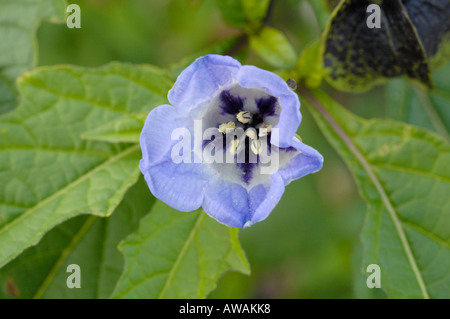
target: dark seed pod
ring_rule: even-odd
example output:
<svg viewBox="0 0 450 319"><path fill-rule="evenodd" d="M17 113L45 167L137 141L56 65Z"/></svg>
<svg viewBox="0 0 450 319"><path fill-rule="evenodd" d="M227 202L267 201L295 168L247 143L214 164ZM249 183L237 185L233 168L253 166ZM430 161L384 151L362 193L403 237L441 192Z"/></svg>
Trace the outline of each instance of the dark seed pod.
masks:
<svg viewBox="0 0 450 319"><path fill-rule="evenodd" d="M431 70L444 64L450 57L447 49L450 37L450 0L341 0L334 11L324 34L323 62L324 74L328 82L339 90L350 91L364 91L376 83L397 76L405 76L419 81L429 88L433 86L430 74ZM378 14L379 27L373 28L368 22L373 16L368 7L377 5L380 14Z"/></svg>

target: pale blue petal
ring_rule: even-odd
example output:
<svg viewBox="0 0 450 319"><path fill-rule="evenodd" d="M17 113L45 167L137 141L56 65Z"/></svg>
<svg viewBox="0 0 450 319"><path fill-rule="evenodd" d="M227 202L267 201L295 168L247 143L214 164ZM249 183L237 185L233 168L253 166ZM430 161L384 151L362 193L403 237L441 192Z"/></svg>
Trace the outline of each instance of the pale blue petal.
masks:
<svg viewBox="0 0 450 319"><path fill-rule="evenodd" d="M291 90L283 79L274 73L251 66L243 66L239 71L237 75L237 80L240 85L247 88L263 88L271 95L278 98L281 106L281 112L279 121L275 128L279 128L279 145L277 145L275 141L273 144L281 147L289 147L291 143L292 138L295 134L301 122L300 103L297 95Z"/></svg>
<svg viewBox="0 0 450 319"><path fill-rule="evenodd" d="M214 218L221 223L231 227L237 227L242 228L245 223L248 219L249 211L248 198L248 194L245 188L238 184L223 180L216 179L210 181L208 185L205 189L203 205L202 205L205 212L210 216Z"/></svg>
<svg viewBox="0 0 450 319"><path fill-rule="evenodd" d="M254 187L249 191L245 188L238 184L223 180L218 180L210 181L208 185L205 189L203 207L206 213L220 222L228 226L241 228L248 227L266 218L277 204L281 198L284 191L284 185L282 180L279 176L275 175L264 185L258 185Z"/></svg>
<svg viewBox="0 0 450 319"><path fill-rule="evenodd" d="M170 152L172 145L176 142L171 140L171 136L174 129L186 126L185 122L187 122L186 118L178 116L177 111L173 106L167 105L161 105L151 111L147 117L142 131L140 137L140 144L143 157L143 162L144 166L149 166L154 164L161 160L163 156Z"/></svg>
<svg viewBox="0 0 450 319"><path fill-rule="evenodd" d="M252 188L249 193L250 206L252 213L251 219L246 223L245 227L249 227L255 223L266 219L278 203L283 195L285 188L284 183L282 179L278 174L275 174L270 177L270 182L263 185L261 184Z"/></svg>
<svg viewBox="0 0 450 319"><path fill-rule="evenodd" d="M203 201L203 193L207 180L203 171L204 167L200 164L190 163L182 163L176 164L169 160L153 166L149 167L140 166L149 187L154 196L170 206L176 209L184 212L188 212L196 210L200 207Z"/></svg>
<svg viewBox="0 0 450 319"><path fill-rule="evenodd" d="M306 175L317 172L322 168L323 164L323 158L321 154L317 151L311 147L301 142L295 137L292 142L292 147L301 152L294 157L286 164L276 173L280 175L284 181L285 185L289 184L293 180L298 179Z"/></svg>
<svg viewBox="0 0 450 319"><path fill-rule="evenodd" d="M185 112L192 110L203 102L211 99L217 94L220 86L225 86L234 82L237 73L241 65L238 61L228 56L214 55L208 55L198 59L182 72L177 79L173 87L168 94L168 98L170 103Z"/></svg>

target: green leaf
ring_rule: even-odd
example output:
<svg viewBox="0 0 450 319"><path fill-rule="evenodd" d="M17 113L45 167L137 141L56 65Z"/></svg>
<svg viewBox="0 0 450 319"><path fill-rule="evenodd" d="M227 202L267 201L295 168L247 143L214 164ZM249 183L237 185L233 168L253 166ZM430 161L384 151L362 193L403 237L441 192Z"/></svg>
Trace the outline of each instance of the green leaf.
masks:
<svg viewBox="0 0 450 319"><path fill-rule="evenodd" d="M450 200L450 172L448 164L450 160L450 145L435 134L420 128L389 120L364 120L350 113L319 90L310 92L302 88L302 93L311 104L311 110L323 133L345 161L355 177L362 195L368 203L368 212L363 232L364 258L363 269L370 264L378 264L381 268L381 286L390 298L449 298L448 287L450 283Z"/></svg>
<svg viewBox="0 0 450 319"><path fill-rule="evenodd" d="M129 190L120 204L109 218L101 218L93 216L78 216L56 227L46 234L37 246L31 247L26 250L17 258L0 270L0 298L11 298L14 292L5 288L14 284L16 297L25 298L108 298L111 293L123 270L123 257L117 249L119 242L129 234L137 229L141 218L150 211L154 201L143 178L141 178L138 183ZM71 274L66 272L67 266L71 264L76 264L80 266L81 274L81 289L69 289L66 284L66 279Z"/></svg>
<svg viewBox="0 0 450 319"><path fill-rule="evenodd" d="M205 298L211 290L215 288L216 282L223 273L230 270L234 270L249 274L249 266L238 240L238 229L226 227L208 216L202 211L184 213L176 211L161 202L157 202L149 215L142 220L138 231L127 238L119 247L125 257L125 270L112 296L114 298Z"/></svg>
<svg viewBox="0 0 450 319"><path fill-rule="evenodd" d="M269 27L265 27L258 33L250 36L250 48L268 63L277 68L282 69L292 69L296 63L298 56L291 44L284 34L279 30Z"/></svg>
<svg viewBox="0 0 450 319"><path fill-rule="evenodd" d="M352 267L353 287L355 298L360 299L386 299L387 297L383 290L384 289L377 289L373 288L368 290L367 283L367 277L372 274L367 271L367 267L362 267L363 252L363 248L362 243L358 241L354 245L352 257Z"/></svg>
<svg viewBox="0 0 450 319"><path fill-rule="evenodd" d="M100 126L82 134L82 138L89 140L102 141L114 143L139 143L139 138L146 118L148 114L146 111L142 113L136 113L124 116Z"/></svg>
<svg viewBox="0 0 450 319"><path fill-rule="evenodd" d="M322 82L323 77L323 73L322 62L320 52L320 47L321 43L320 40L316 40L308 45L304 50L301 55L299 59L295 68L296 77L298 82L303 81L308 88L316 88L320 86Z"/></svg>
<svg viewBox="0 0 450 319"><path fill-rule="evenodd" d="M381 28L369 28L366 21L368 17L367 8L374 1L366 0L344 0L338 6L331 18L324 33L322 53L326 79L337 89L347 91L363 91L375 84L384 81L388 78L404 75L421 82L431 88L432 84L426 53L414 26L409 17L405 8L400 0L383 0L379 1L381 9Z"/></svg>
<svg viewBox="0 0 450 319"><path fill-rule="evenodd" d="M450 64L433 74L433 79L435 86L432 91L426 91L422 88L416 85L409 83L403 79L396 79L389 82L386 86L386 97L385 101L389 117L423 127L437 132L449 142L450 140L450 83L448 80L448 75L450 71Z"/></svg>
<svg viewBox="0 0 450 319"><path fill-rule="evenodd" d="M228 24L234 27L246 29L250 30L254 30L261 25L262 21L265 17L269 6L270 0L221 0L216 2L217 3L224 19Z"/></svg>
<svg viewBox="0 0 450 319"><path fill-rule="evenodd" d="M1 0L0 3L0 103L0 114L4 113L10 110L15 106L17 97L16 86L15 82L17 77L26 71L36 66L37 62L37 54L36 33L41 21L48 20L55 23L64 21L65 15L66 1L62 0Z"/></svg>
<svg viewBox="0 0 450 319"><path fill-rule="evenodd" d="M121 64L111 64L98 69L87 69L72 67L60 67L44 68L26 75L18 81L23 102L18 109L0 117L0 268L26 248L37 243L47 231L67 219L82 213L90 213L101 216L110 215L121 200L127 189L136 182L139 173L138 163L141 156L138 144L114 144L83 140L81 134L128 114L146 111L166 101L166 94L171 85L164 72L152 67Z"/></svg>

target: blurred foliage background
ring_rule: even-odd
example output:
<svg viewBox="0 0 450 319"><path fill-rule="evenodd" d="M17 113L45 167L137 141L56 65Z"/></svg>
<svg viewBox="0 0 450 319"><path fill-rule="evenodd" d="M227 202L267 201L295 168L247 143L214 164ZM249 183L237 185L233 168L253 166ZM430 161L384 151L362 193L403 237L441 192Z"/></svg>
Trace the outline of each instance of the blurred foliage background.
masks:
<svg viewBox="0 0 450 319"><path fill-rule="evenodd" d="M313 146L323 154L325 161L322 171L293 182L287 188L282 200L267 220L241 232L241 242L251 265L252 273L250 277L237 273L228 273L221 278L210 298L344 298L367 297L372 292L365 285L365 276L361 273L359 235L366 212L366 207L357 190L348 170L321 134L304 106L302 110L303 121L298 132L306 143ZM166 67L217 42L241 32L226 25L214 0L79 0L68 2L80 4L82 29L69 29L64 25L45 23L38 29L39 65L70 64L95 67L114 61L151 64ZM270 23L284 32L299 53L312 40L317 38L321 32L318 21L309 2L305 0L284 0L275 2ZM354 112L366 118L384 117L386 112L382 88L377 87L363 94L351 95L328 90L333 97ZM250 53L245 63L269 68L264 62Z"/></svg>

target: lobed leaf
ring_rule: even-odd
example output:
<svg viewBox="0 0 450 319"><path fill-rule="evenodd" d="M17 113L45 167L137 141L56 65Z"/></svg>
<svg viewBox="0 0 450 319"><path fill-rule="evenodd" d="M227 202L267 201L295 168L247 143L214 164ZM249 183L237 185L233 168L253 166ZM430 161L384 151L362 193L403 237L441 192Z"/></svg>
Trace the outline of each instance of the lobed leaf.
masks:
<svg viewBox="0 0 450 319"><path fill-rule="evenodd" d="M187 213L179 212L158 201L154 206L150 214L143 219L137 232L129 236L119 247L126 260L125 270L112 296L114 298L205 298L211 290L215 288L216 282L223 273L230 270L234 270L249 274L249 266L238 240L238 229L224 226L208 216L202 211Z"/></svg>
<svg viewBox="0 0 450 319"><path fill-rule="evenodd" d="M79 298L108 298L111 293L123 270L123 257L116 247L123 238L137 229L141 218L150 211L154 201L142 177L137 184L130 188L120 204L109 218L102 218L94 216L78 216L59 225L47 233L37 245L26 250L17 258L0 270L0 298L66 298L70 299ZM66 272L67 266L71 264L76 264L80 266L81 276L81 289L67 289L66 280L70 273ZM7 285L16 287L13 292Z"/></svg>
<svg viewBox="0 0 450 319"><path fill-rule="evenodd" d="M138 162L141 156L138 144L114 144L84 140L81 134L128 114L147 111L166 101L166 94L171 85L167 73L152 67L121 64L111 64L98 69L86 69L74 67L60 67L44 68L25 75L18 81L23 102L18 109L0 117L0 267L15 257L26 248L37 243L47 231L67 219L82 213L109 216L122 199L127 189L136 182L139 174Z"/></svg>
<svg viewBox="0 0 450 319"><path fill-rule="evenodd" d="M381 286L390 298L448 298L448 288L450 283L450 199L448 195L450 191L450 145L435 134L420 128L389 120L364 120L351 114L319 90L310 92L303 89L303 94L313 105L311 109L322 131L332 145L341 155L354 175L362 195L368 204L368 212L362 235L365 255L362 268L366 268L369 264L378 264L381 268Z"/></svg>
<svg viewBox="0 0 450 319"><path fill-rule="evenodd" d="M121 117L84 133L80 136L83 138L89 140L101 141L115 143L139 143L139 137L148 114L146 111L141 113L135 113Z"/></svg>

